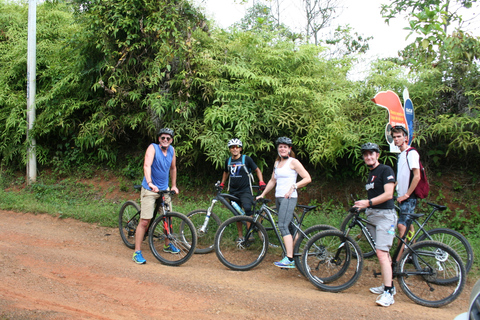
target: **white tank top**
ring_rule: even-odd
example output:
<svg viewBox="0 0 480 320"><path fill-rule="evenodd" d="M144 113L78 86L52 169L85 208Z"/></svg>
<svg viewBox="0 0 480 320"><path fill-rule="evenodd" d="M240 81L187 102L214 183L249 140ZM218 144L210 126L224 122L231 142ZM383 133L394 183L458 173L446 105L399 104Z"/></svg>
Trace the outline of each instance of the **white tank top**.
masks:
<svg viewBox="0 0 480 320"><path fill-rule="evenodd" d="M278 169L278 163L274 170L275 177L276 181L276 186L275 197L284 197L286 193L290 191L290 189L295 182L296 184L298 174L296 171L290 168L290 163L295 159L290 157L282 167ZM291 198L298 198L297 192L296 190L291 194Z"/></svg>

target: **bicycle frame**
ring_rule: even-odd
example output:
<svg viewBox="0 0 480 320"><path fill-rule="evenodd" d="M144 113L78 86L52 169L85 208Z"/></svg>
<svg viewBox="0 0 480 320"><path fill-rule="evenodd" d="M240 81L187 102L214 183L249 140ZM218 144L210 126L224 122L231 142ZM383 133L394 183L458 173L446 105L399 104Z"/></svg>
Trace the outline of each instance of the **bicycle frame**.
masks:
<svg viewBox="0 0 480 320"><path fill-rule="evenodd" d="M420 232L423 232L430 240L434 240L432 238L424 228L424 227L436 211L443 210L447 208L443 209L442 210L443 206L439 206L432 203L426 203L429 205L433 207L432 210L421 224L416 220L418 219L413 219L413 221L418 227L418 228L409 242L410 243L411 243L419 236ZM408 228L405 230L409 230Z"/></svg>
<svg viewBox="0 0 480 320"><path fill-rule="evenodd" d="M354 225L358 225L361 229L363 234L367 240L372 249L375 251L375 242L373 238L366 225L370 225L375 227L376 225L361 217L359 217L359 212L357 212L354 217L355 217L349 226L345 231L344 235L347 236ZM392 257L392 268L393 276L397 276L399 274L396 272L397 258L403 245L399 245L396 249ZM411 241L407 243L405 240L407 233L406 233L401 237L395 234L395 238L401 241L407 248L411 250ZM430 273L426 271L415 273L416 274L421 275ZM417 256L422 262L426 263L421 256L417 255ZM406 230L408 230L411 224L411 223L406 226ZM414 250L411 251L415 254Z"/></svg>
<svg viewBox="0 0 480 320"><path fill-rule="evenodd" d="M263 199L262 201L262 205L259 210L256 210L254 214L254 222L247 231L245 238L247 239L253 233L252 230L253 225L260 219L266 219L272 224L274 232L278 239L281 247L284 254L286 254L286 248L279 230L277 225L273 217L274 214L277 215L277 212L265 204L271 200ZM305 237L309 238L303 231L300 226L301 226L304 218L307 212L311 210L307 210L307 208L303 206L304 210L303 209L302 215L299 219L298 224L292 220L291 224L295 229L292 236L294 240L299 232ZM301 254L297 252L296 256L301 256Z"/></svg>
<svg viewBox="0 0 480 320"><path fill-rule="evenodd" d="M206 232L208 225L213 209L214 205L218 202L220 202L230 211L231 211L234 216L240 215L237 211L230 203L230 201L233 201L240 202L239 198L229 194L223 193L221 193L219 186L219 185L218 181L215 185L215 186L217 190L217 194L216 194L207 210L207 214L204 222L202 226L199 230L201 232Z"/></svg>

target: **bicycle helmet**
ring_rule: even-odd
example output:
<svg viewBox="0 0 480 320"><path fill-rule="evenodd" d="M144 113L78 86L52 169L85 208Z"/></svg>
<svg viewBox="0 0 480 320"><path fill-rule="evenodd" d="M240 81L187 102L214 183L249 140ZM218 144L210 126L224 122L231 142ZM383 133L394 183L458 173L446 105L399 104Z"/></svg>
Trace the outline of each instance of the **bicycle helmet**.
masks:
<svg viewBox="0 0 480 320"><path fill-rule="evenodd" d="M174 135L174 131L172 129L168 128L163 128L161 129L160 129L158 133L158 137L159 137L163 134L167 134L171 136L173 139Z"/></svg>
<svg viewBox="0 0 480 320"><path fill-rule="evenodd" d="M243 147L242 142L242 141L236 138L234 138L228 141L228 147L234 146L238 146Z"/></svg>
<svg viewBox="0 0 480 320"><path fill-rule="evenodd" d="M277 147L279 144L285 144L291 147L292 145L293 144L291 139L287 137L279 137L276 141L276 142Z"/></svg>
<svg viewBox="0 0 480 320"><path fill-rule="evenodd" d="M393 126L391 129L391 132L393 132L393 130L402 130L404 132L406 136L408 136L408 132L406 128L405 127L400 125L395 125L397 126Z"/></svg>
<svg viewBox="0 0 480 320"><path fill-rule="evenodd" d="M380 150L378 145L374 143L370 142L367 142L361 146L361 151L362 155L365 151L374 151L378 153L380 153Z"/></svg>

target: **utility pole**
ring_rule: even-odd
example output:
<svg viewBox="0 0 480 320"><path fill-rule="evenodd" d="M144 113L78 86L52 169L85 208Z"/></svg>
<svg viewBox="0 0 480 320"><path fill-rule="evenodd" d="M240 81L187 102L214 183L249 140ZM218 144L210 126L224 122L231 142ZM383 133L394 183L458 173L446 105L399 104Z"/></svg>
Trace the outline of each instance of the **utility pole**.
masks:
<svg viewBox="0 0 480 320"><path fill-rule="evenodd" d="M36 0L29 0L28 21L28 36L27 59L27 131L26 135L27 139L27 184L29 185L36 182L37 173L36 150L36 139L29 133L33 128L36 116L35 100L36 90L36 5L37 7Z"/></svg>

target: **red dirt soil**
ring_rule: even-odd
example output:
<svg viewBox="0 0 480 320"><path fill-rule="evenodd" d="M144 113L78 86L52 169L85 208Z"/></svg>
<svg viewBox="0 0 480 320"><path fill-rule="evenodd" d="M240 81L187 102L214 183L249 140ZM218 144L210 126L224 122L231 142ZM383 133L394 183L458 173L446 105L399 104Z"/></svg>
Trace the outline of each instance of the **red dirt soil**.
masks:
<svg viewBox="0 0 480 320"><path fill-rule="evenodd" d="M46 215L0 211L0 319L232 319L401 319L450 319L467 310L470 291L476 279L470 279L460 298L449 305L439 309L428 308L415 304L400 291L395 297L395 304L387 308L375 305L375 296L369 293L368 288L379 285L381 280L372 276L372 264L365 269L358 283L344 292L335 294L319 291L294 269L284 270L275 267L272 262L280 257L271 254L255 269L245 272L238 272L227 269L217 259L215 254L195 255L184 265L177 267L167 267L157 262L144 242L144 255L148 262L144 265L137 265L130 260L133 252L122 243L117 229L101 227L69 219L56 218Z"/></svg>

